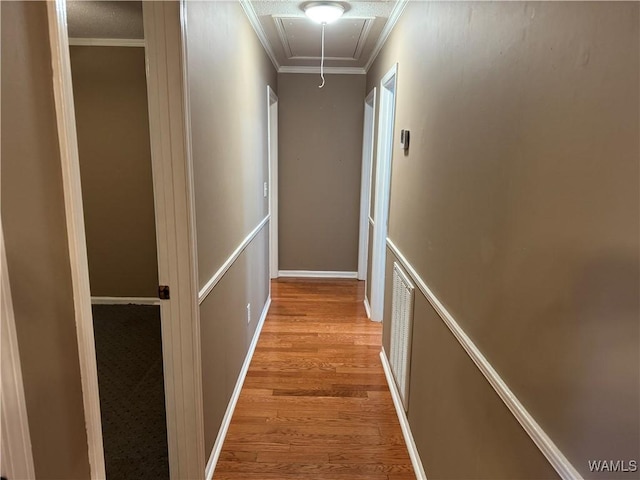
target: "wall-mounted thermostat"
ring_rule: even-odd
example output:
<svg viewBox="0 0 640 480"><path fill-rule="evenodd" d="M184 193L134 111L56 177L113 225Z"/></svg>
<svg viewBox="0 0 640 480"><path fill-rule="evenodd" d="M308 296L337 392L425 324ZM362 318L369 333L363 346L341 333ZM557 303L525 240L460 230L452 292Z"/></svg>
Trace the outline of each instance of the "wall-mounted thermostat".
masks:
<svg viewBox="0 0 640 480"><path fill-rule="evenodd" d="M408 151L409 148L410 132L409 130L403 130L405 129L401 130L401 135L400 144L403 149L403 150Z"/></svg>

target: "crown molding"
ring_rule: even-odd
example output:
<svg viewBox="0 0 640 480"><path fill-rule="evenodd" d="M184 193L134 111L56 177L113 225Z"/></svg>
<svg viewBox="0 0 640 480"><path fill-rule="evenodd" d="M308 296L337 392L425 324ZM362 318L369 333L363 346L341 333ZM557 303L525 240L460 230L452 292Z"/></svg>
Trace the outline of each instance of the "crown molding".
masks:
<svg viewBox="0 0 640 480"><path fill-rule="evenodd" d="M278 73L293 74L320 74L320 70L319 66L282 66L278 69ZM341 74L362 75L366 74L366 70L361 67L324 67L324 74Z"/></svg>
<svg viewBox="0 0 640 480"><path fill-rule="evenodd" d="M381 50L404 10L409 0L397 0L397 1L381 33L369 59L364 68L365 72L368 72Z"/></svg>
<svg viewBox="0 0 640 480"><path fill-rule="evenodd" d="M263 29L259 19L250 1L251 0L238 0L256 34L276 70L279 71L280 65Z"/></svg>

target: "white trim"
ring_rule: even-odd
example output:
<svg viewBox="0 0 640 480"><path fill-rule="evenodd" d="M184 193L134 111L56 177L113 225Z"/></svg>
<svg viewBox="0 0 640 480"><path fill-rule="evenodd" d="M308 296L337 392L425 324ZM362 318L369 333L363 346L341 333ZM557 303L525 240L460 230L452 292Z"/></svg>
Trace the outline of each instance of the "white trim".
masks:
<svg viewBox="0 0 640 480"><path fill-rule="evenodd" d="M1 270L0 289L0 332L1 373L0 408L1 412L0 423L2 432L0 441L2 464L0 468L0 473L6 478L35 478L35 474L26 403L15 322L9 279L6 254L1 223L0 225L0 266Z"/></svg>
<svg viewBox="0 0 640 480"><path fill-rule="evenodd" d="M360 208L359 231L358 268L358 280L366 280L368 259L369 229L369 225L368 220L369 216L371 193L371 182L374 144L374 140L376 101L376 88L374 87L364 100L364 111L363 134L361 177Z"/></svg>
<svg viewBox="0 0 640 480"><path fill-rule="evenodd" d="M171 286L171 299L161 301L163 358L170 478L182 478L201 478L205 460L200 343L197 272L193 199L193 175L189 152L188 102L186 77L185 26L181 6L176 2L143 2L143 19L146 42L147 82L149 105L149 121L158 253L158 283Z"/></svg>
<svg viewBox="0 0 640 480"><path fill-rule="evenodd" d="M267 112L268 162L269 178L268 193L270 224L269 253L269 262L270 278L277 278L279 261L278 240L278 147L278 97L270 86L267 86Z"/></svg>
<svg viewBox="0 0 640 480"><path fill-rule="evenodd" d="M370 319L371 317L371 311L369 302L367 297L366 296L366 291L365 293L365 297L363 302L366 313L368 318Z"/></svg>
<svg viewBox="0 0 640 480"><path fill-rule="evenodd" d="M385 241L387 237L391 187L391 178L395 124L395 117L398 77L398 64L396 63L384 76L380 82L380 93L377 135L377 148L374 213L375 223L373 231L371 289L371 320L376 321L382 321L384 313L384 300L386 257Z"/></svg>
<svg viewBox="0 0 640 480"><path fill-rule="evenodd" d="M234 411L242 389L255 349L271 304L271 297L269 296L265 304L260 318L239 375L233 392L221 424L218 434L207 463L205 471L205 479L210 480L212 479L219 456L222 450L225 438L233 416Z"/></svg>
<svg viewBox="0 0 640 480"><path fill-rule="evenodd" d="M274 22L277 33L285 54L288 60L320 60L321 56L314 56L294 55L285 30L284 20L300 20L301 16L281 15L276 14L271 16ZM333 61L359 61L363 48L366 43L376 17L349 17L348 20L363 20L364 22L353 56L349 57L343 57L325 56L323 59Z"/></svg>
<svg viewBox="0 0 640 480"><path fill-rule="evenodd" d="M368 72L387 40L392 31L404 10L409 0L397 0L397 1L385 24L371 55L364 68L365 71Z"/></svg>
<svg viewBox="0 0 640 480"><path fill-rule="evenodd" d="M296 278L322 278L345 279L357 279L357 272L343 271L317 271L295 270L279 270L279 277Z"/></svg>
<svg viewBox="0 0 640 480"><path fill-rule="evenodd" d="M110 47L145 47L145 39L122 39L100 38L69 38L69 46L87 46Z"/></svg>
<svg viewBox="0 0 640 480"><path fill-rule="evenodd" d="M91 301L92 305L160 305L162 301L158 298L152 297L118 297L96 296L92 296Z"/></svg>
<svg viewBox="0 0 640 480"><path fill-rule="evenodd" d="M68 38L65 0L57 0L53 2L47 2L48 21L53 74L54 95L61 161L66 222L73 294L85 422L86 426L91 479L102 479L106 477L105 469L96 358L92 316L88 266L76 126Z"/></svg>
<svg viewBox="0 0 640 480"><path fill-rule="evenodd" d="M238 0L245 13L258 38L276 70L277 72L280 67L275 54L267 37L263 29L257 14L256 13L250 0Z"/></svg>
<svg viewBox="0 0 640 480"><path fill-rule="evenodd" d="M390 365L383 347L380 353L380 358L388 385L390 390L394 405L408 451L417 480L428 480L415 443L403 405L402 401L392 374Z"/></svg>
<svg viewBox="0 0 640 480"><path fill-rule="evenodd" d="M267 215L245 238L213 276L209 280L200 291L198 297L198 303L201 304L211 292L229 269L241 254L270 219L270 215Z"/></svg>
<svg viewBox="0 0 640 480"><path fill-rule="evenodd" d="M355 60L359 60L362 54L362 52L370 34L372 28L377 17L359 17L365 20L365 24L363 28L362 32L358 40L358 43L355 51L353 57Z"/></svg>
<svg viewBox="0 0 640 480"><path fill-rule="evenodd" d="M389 248L403 265L405 269L413 279L420 290L430 303L505 404L562 479L569 480L583 479L582 477L551 439L522 404L482 353L460 326L418 274L390 238L386 242Z"/></svg>
<svg viewBox="0 0 640 480"><path fill-rule="evenodd" d="M278 68L278 73L310 74L319 74L320 70L319 66L283 66ZM346 74L365 75L367 70L361 67L324 67L324 74Z"/></svg>

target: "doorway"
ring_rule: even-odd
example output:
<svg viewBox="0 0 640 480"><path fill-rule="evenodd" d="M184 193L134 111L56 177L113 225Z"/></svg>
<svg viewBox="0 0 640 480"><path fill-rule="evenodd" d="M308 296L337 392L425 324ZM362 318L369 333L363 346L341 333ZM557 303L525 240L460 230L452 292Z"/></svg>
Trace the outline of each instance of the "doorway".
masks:
<svg viewBox="0 0 640 480"><path fill-rule="evenodd" d="M373 227L373 222L370 215L372 168L373 157L376 89L375 87L367 96L364 103L364 116L362 158L360 212L359 245L358 268L358 280L365 280L365 293L364 304L368 316L371 317L370 306L370 302L367 294L368 290L367 280L368 274L369 252L369 240L371 228Z"/></svg>
<svg viewBox="0 0 640 480"><path fill-rule="evenodd" d="M162 351L168 451L170 478L195 478L201 475L204 458L204 437L201 387L200 337L197 312L197 267L195 257L194 215L191 191L193 180L184 128L187 116L184 104L182 35L179 2L110 2L127 8L135 4L142 5L149 128L153 182L153 196L157 250L157 280L154 302L160 297ZM66 0L47 2L54 85L55 108L59 135L67 227L84 408L92 479L105 478L104 455L99 394L84 218L70 55ZM96 28L104 28L104 22L89 22ZM84 8L93 2L76 2Z"/></svg>
<svg viewBox="0 0 640 480"><path fill-rule="evenodd" d="M147 96L146 59L141 2L124 2L108 5L98 2L69 2L67 6L69 45L89 273L104 453L107 478L169 479L169 460L163 360L161 307L158 297L158 264L156 227ZM91 27L98 20L101 28Z"/></svg>
<svg viewBox="0 0 640 480"><path fill-rule="evenodd" d="M388 222L390 198L391 175L396 96L397 90L397 71L398 67L396 63L383 77L380 84L380 109L378 133L376 172L372 262L371 319L375 321L382 321L384 312L384 296L386 253L386 241L388 230Z"/></svg>
<svg viewBox="0 0 640 480"><path fill-rule="evenodd" d="M269 85L267 86L268 138L269 172L269 186L265 185L265 195L268 189L270 222L269 220L270 242L269 252L270 278L273 279L278 278L279 265L278 254L278 97Z"/></svg>

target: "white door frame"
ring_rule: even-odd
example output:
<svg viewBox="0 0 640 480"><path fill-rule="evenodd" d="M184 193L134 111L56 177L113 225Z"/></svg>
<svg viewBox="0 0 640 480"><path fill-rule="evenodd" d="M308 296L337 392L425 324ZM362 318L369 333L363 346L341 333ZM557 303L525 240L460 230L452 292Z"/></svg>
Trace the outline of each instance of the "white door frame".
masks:
<svg viewBox="0 0 640 480"><path fill-rule="evenodd" d="M161 301L164 376L170 475L173 480L204 477L205 458L201 357L199 318L197 253L191 145L190 106L187 77L186 18L183 2L143 2L143 17L146 47L147 80L150 132L158 253L158 276L160 285L170 285L170 300Z"/></svg>
<svg viewBox="0 0 640 480"><path fill-rule="evenodd" d="M268 130L269 185L268 187L269 195L270 235L269 261L270 269L270 279L278 278L279 267L278 252L278 97L270 86L267 86L267 106L268 118L267 122Z"/></svg>
<svg viewBox="0 0 640 480"><path fill-rule="evenodd" d="M0 405L1 415L0 420L1 430L0 475L8 479L29 478L35 478L35 473L25 397L13 307L9 279L6 254L2 228L0 223L0 320L1 360Z"/></svg>
<svg viewBox="0 0 640 480"><path fill-rule="evenodd" d="M388 225L391 179L391 171L393 152L394 123L395 119L395 107L397 92L397 77L398 65L397 63L385 74L380 83L380 108L378 128L377 158L374 218L374 230L372 259L371 320L382 321L384 312L384 299L386 252L386 240L388 229Z"/></svg>
<svg viewBox="0 0 640 480"><path fill-rule="evenodd" d="M180 5L176 2L143 2L150 132L158 257L158 278L160 284L170 286L170 299L161 301L163 357L170 475L172 479L204 477L204 429L203 422L196 251L191 167L186 133L189 129L185 80L185 55L181 24ZM59 136L71 268L84 408L92 480L105 479L105 469L96 361L78 152L66 16L66 0L47 1L53 71L55 104Z"/></svg>
<svg viewBox="0 0 640 480"><path fill-rule="evenodd" d="M359 245L358 268L358 280L366 280L367 273L369 234L369 216L371 193L371 182L374 140L375 103L376 101L376 88L374 87L365 99L364 106L363 138L362 155L361 180L360 211ZM365 298L366 296L366 282L365 284Z"/></svg>
<svg viewBox="0 0 640 480"><path fill-rule="evenodd" d="M104 479L106 475L104 457L96 358L86 244L77 138L66 15L66 0L56 0L47 4L48 21L53 74L54 98L59 141L67 232L80 368L85 422L87 433L89 463L92 480Z"/></svg>

